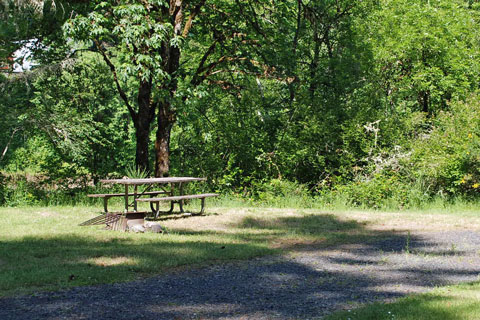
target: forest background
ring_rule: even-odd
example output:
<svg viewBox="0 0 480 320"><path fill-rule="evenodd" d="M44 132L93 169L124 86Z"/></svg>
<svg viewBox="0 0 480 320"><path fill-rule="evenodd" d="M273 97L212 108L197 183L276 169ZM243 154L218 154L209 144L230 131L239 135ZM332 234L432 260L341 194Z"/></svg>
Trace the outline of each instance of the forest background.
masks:
<svg viewBox="0 0 480 320"><path fill-rule="evenodd" d="M146 1L0 1L0 114L0 204L9 206L37 204L69 204L86 200L85 194L99 188L99 178L146 175L207 176L210 189L238 198L269 203L288 197L307 203L337 204L373 208L418 208L432 202L477 201L480 189L480 3L476 0L216 0L176 1L150 0ZM29 70L14 70L12 64L33 63Z"/></svg>

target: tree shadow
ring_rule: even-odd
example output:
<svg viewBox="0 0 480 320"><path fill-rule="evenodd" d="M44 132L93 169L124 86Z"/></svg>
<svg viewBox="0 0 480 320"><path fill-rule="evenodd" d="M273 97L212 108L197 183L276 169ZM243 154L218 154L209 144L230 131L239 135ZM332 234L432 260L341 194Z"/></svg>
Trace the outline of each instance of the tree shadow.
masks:
<svg viewBox="0 0 480 320"><path fill-rule="evenodd" d="M154 238L147 241L133 238L114 238L97 240L72 234L48 238L28 236L17 240L0 242L0 252L2 252L2 263L0 267L0 290L4 294L42 290L47 290L86 285L128 281L155 274L181 266L209 264L214 261L230 260L238 258L245 259L260 255L268 254L272 251L253 243L228 243L227 247L221 242L204 239L176 239L156 241ZM18 290L19 286L26 289Z"/></svg>
<svg viewBox="0 0 480 320"><path fill-rule="evenodd" d="M412 234L369 230L365 224L349 220L343 221L330 214L320 214L297 217L281 217L269 220L247 217L232 227L232 234L209 230L197 231L176 229L178 239L155 239L139 242L134 238L114 238L103 242L76 235L68 235L51 238L31 237L0 243L0 252L5 252L0 270L5 277L0 277L3 290L14 290L15 283L27 282L42 289L98 284L130 280L178 267L236 259L246 259L273 252L263 242L288 236L293 239L297 236L312 242L311 247L305 243L290 255L270 257L223 264L208 268L187 268L157 277L128 283L93 287L78 287L62 293L46 293L36 296L26 296L0 299L0 317L14 314L21 305L29 305L28 314L48 318L59 316L94 318L100 313L104 317L115 317L121 312L123 318L172 319L197 318L219 319L231 316L251 318L301 319L319 317L336 310L367 302L397 298L409 293L455 282L475 280L480 271L479 257L458 260L470 252L458 244L458 256L443 255L445 244L439 245L438 240ZM225 243L207 240L214 235L225 238ZM16 259L28 259L14 267ZM439 255L415 254L429 251ZM471 244L480 243L477 236ZM280 249L294 248L287 244ZM68 306L67 311L57 306Z"/></svg>

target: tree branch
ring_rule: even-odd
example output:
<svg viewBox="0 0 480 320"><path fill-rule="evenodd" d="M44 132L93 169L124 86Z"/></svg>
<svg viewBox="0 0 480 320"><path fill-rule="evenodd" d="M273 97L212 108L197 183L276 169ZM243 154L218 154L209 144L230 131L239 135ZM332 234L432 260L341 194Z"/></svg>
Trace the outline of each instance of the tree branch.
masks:
<svg viewBox="0 0 480 320"><path fill-rule="evenodd" d="M201 0L195 7L191 13L188 20L185 25L182 34L182 36L185 38L188 34L191 28L193 21L198 14L199 14L201 9L204 5L206 1L207 0Z"/></svg>
<svg viewBox="0 0 480 320"><path fill-rule="evenodd" d="M12 133L0 158L0 163L3 160L7 152L13 138L16 132L19 131L19 128L15 128Z"/></svg>
<svg viewBox="0 0 480 320"><path fill-rule="evenodd" d="M175 35L179 35L180 33L183 22L183 11L182 13L183 1L181 0L170 0L170 4L169 13L170 15L173 19L174 31Z"/></svg>
<svg viewBox="0 0 480 320"><path fill-rule="evenodd" d="M136 122L137 120L137 114L133 108L130 104L128 100L128 98L124 90L122 89L118 80L117 72L115 67L106 54L104 50L98 40L94 40L95 45L112 72L117 89L123 101L124 101L131 116L133 121Z"/></svg>
<svg viewBox="0 0 480 320"><path fill-rule="evenodd" d="M204 71L204 65L209 56L214 52L217 43L216 39L210 46L203 56L195 73L193 77L192 76L191 84L196 86L196 85L200 84L203 80L204 79L199 79L199 76L203 69Z"/></svg>

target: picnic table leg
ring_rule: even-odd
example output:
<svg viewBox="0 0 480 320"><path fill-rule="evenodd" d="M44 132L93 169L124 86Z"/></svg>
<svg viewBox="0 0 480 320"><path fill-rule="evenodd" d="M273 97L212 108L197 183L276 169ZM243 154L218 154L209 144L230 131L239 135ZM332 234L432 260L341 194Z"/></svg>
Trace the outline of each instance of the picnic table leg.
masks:
<svg viewBox="0 0 480 320"><path fill-rule="evenodd" d="M104 202L104 214L107 214L108 212L108 198L110 198L106 196L103 198Z"/></svg>
<svg viewBox="0 0 480 320"><path fill-rule="evenodd" d="M171 183L171 194L169 195L174 196L175 184L176 183ZM168 213L172 213L174 209L174 201L171 201L171 206L169 211L168 212Z"/></svg>
<svg viewBox="0 0 480 320"><path fill-rule="evenodd" d="M204 212L205 202L205 198L201 198L201 209L199 215L202 215Z"/></svg>
<svg viewBox="0 0 480 320"><path fill-rule="evenodd" d="M159 202L150 202L150 207L152 211L154 214L155 218L157 218L161 212L162 213L169 214L173 212L174 207L174 203L175 202L171 201L171 206L169 210L169 211L160 212L159 207Z"/></svg>
<svg viewBox="0 0 480 320"><path fill-rule="evenodd" d="M128 189L129 189L127 184L125 184L125 197L124 195L125 203L125 207L124 212L127 213L129 208L129 202L128 195L129 191Z"/></svg>
<svg viewBox="0 0 480 320"><path fill-rule="evenodd" d="M136 202L137 196L137 185L134 185L134 197L133 195L134 199L133 204L134 208L134 212L137 212L137 200Z"/></svg>
<svg viewBox="0 0 480 320"><path fill-rule="evenodd" d="M184 213L183 207L184 201L185 200L181 199L179 201L180 213ZM183 194L183 183L179 183L179 195L182 196Z"/></svg>
<svg viewBox="0 0 480 320"><path fill-rule="evenodd" d="M160 211L159 210L159 202L153 202L149 203L151 204L151 209L153 210L155 219L157 219L159 215Z"/></svg>

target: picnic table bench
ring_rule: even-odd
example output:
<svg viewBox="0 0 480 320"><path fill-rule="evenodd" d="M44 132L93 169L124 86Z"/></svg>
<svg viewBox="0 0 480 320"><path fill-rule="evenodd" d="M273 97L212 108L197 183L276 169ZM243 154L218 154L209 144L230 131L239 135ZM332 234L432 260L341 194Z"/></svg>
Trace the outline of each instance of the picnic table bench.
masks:
<svg viewBox="0 0 480 320"><path fill-rule="evenodd" d="M203 214L205 205L205 198L210 197L215 197L219 195L214 193L207 193L203 194L186 195L176 196L172 196L152 198L140 198L136 201L143 202L149 202L156 205L156 209L152 211L154 211L156 218L159 214L159 202L164 201L171 201L172 203L179 200L180 207L180 211L183 212L183 200L194 199L201 199L201 209L199 214Z"/></svg>
<svg viewBox="0 0 480 320"><path fill-rule="evenodd" d="M196 181L205 181L207 178L185 177L168 177L166 178L154 178L132 179L127 178L121 179L112 179L100 180L101 183L108 184L117 184L124 185L125 193L115 193L91 194L86 196L96 198L103 198L104 202L104 208L102 215L84 222L80 225L105 224L112 229L119 230L126 230L128 220L136 220L143 223L145 216L151 212L156 219L162 213L172 213L176 202L179 205L180 213L184 213L183 205L185 200L194 199L201 199L201 208L199 214L203 214L205 205L205 198L219 196L215 193L184 194L183 187L185 183ZM124 197L124 208L123 212L109 212L108 207L108 200L114 197ZM151 211L138 211L138 202L149 203ZM170 201L170 211L160 211L160 202ZM143 191L139 191L139 186L146 186ZM159 190L151 190L155 185ZM175 195L176 187L178 187L178 195ZM151 196L148 198L141 198L144 196ZM133 186L133 192L129 189ZM170 184L170 189L167 188Z"/></svg>
<svg viewBox="0 0 480 320"><path fill-rule="evenodd" d="M108 213L108 200L113 197L125 197L125 193L112 193L108 194L88 194L87 197L96 198L103 198L104 200L104 213ZM147 192L144 192L140 194L130 193L128 193L128 197L133 196L150 195L154 195L153 196L166 193L165 191L151 191Z"/></svg>

